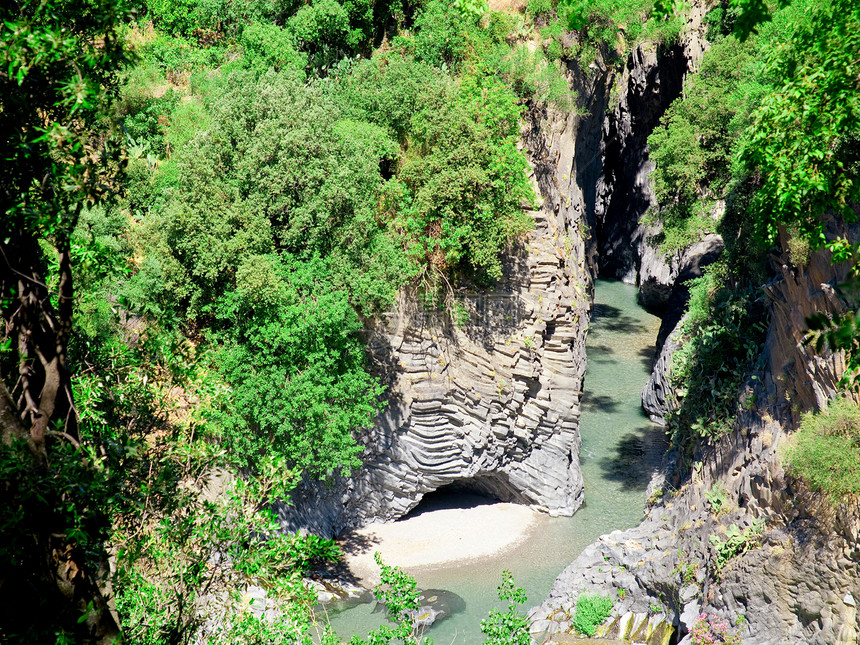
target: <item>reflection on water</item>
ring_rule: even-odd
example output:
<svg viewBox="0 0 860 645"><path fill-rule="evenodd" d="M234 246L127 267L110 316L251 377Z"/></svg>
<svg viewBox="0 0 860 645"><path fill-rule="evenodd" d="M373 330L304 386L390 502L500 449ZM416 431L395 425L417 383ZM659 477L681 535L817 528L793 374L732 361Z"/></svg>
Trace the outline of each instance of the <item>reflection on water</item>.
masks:
<svg viewBox="0 0 860 645"><path fill-rule="evenodd" d="M637 306L635 288L618 282L598 281L596 285L596 301L587 344L588 366L585 382L580 426L582 441L580 458L585 485L585 505L571 518L544 517L527 541L503 555L454 567L416 569L412 571L421 589L448 589L464 599L463 610L429 628L426 633L439 645L474 644L483 640L479 624L493 606L502 606L495 594L504 569L510 570L518 584L526 589L530 607L540 603L548 592L556 576L589 544L605 533L637 524L642 516L645 489L653 469L658 465L665 447L662 429L650 423L640 409L640 392L648 377L659 320ZM380 624L381 614L374 614L372 602L332 616L332 625L345 641L355 632L363 635ZM434 501L443 504L458 503L455 497Z"/></svg>

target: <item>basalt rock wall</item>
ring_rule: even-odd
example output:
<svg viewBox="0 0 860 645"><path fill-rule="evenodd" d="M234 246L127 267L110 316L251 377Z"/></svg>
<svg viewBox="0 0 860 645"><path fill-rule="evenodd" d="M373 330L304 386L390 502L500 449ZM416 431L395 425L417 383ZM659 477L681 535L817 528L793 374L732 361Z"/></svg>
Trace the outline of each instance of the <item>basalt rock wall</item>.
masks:
<svg viewBox="0 0 860 645"><path fill-rule="evenodd" d="M535 229L506 253L503 278L491 289L455 289L459 312L426 307L414 289L404 289L392 311L367 323L367 344L377 373L387 386L385 405L374 426L362 434L364 467L352 477L338 479L325 485L306 481L293 495L294 505L279 509L285 528L306 528L327 536L377 520L395 520L414 508L426 493L450 485L484 493L501 500L522 503L552 514L571 514L582 504L583 494L578 454L580 395L585 368L585 339L591 302L594 251L591 233L597 182L602 172L603 123L608 97L608 74L603 72L584 74L573 63L568 71L571 86L577 88L577 109L563 111L536 105L527 113L521 134L541 208L532 213Z"/></svg>
<svg viewBox="0 0 860 645"><path fill-rule="evenodd" d="M726 620L731 630L740 632L743 644L845 644L858 642L857 601L860 597L860 510L853 505L833 509L785 472L780 453L801 412L817 408L836 395L836 385L845 367L842 354L818 353L804 343L805 317L817 310L838 314L845 309L834 288L845 277L844 267L833 267L826 252L818 252L805 267L792 267L786 258L776 266L777 276L764 287L769 300L769 329L762 362L763 368L750 379L741 395L733 433L705 449L683 479L665 487L663 500L651 507L640 527L608 534L587 548L558 578L544 604L532 610L534 635L567 633L577 598L583 593L608 594L618 599L602 634L638 642L658 643L680 636L683 643L691 643L689 633L702 613ZM727 550L730 556L721 566L718 546L727 544L733 532L748 536L750 549Z"/></svg>

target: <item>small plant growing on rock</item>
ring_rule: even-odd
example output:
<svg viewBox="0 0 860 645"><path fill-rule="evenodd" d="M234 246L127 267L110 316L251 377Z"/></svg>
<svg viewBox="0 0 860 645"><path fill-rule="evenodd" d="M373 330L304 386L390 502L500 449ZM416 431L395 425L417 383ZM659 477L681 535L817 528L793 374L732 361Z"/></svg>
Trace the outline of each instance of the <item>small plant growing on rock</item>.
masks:
<svg viewBox="0 0 860 645"><path fill-rule="evenodd" d="M715 568L718 576L726 564L734 557L741 555L759 546L759 537L763 533L764 521L760 519L751 526L741 531L737 525L733 524L727 529L725 542L715 535L710 535L710 541L716 552Z"/></svg>
<svg viewBox="0 0 860 645"><path fill-rule="evenodd" d="M584 594L578 598L576 605L575 614L572 625L577 632L584 634L590 637L594 635L597 627L603 623L610 615L613 605L612 599L607 596L603 596Z"/></svg>
<svg viewBox="0 0 860 645"><path fill-rule="evenodd" d="M716 486L710 490L705 492L706 499L712 513L717 517L729 512L729 502L726 490L720 486Z"/></svg>
<svg viewBox="0 0 860 645"><path fill-rule="evenodd" d="M741 640L739 631L732 631L728 622L717 617L713 617L703 613L698 616L697 621L690 633L691 640L694 645L741 645Z"/></svg>

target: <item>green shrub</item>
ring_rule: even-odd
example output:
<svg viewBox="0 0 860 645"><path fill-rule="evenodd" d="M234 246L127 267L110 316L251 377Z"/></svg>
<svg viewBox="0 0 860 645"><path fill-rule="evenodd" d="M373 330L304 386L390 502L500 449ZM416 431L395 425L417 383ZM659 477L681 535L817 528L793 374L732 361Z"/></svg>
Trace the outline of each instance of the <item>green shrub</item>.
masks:
<svg viewBox="0 0 860 645"><path fill-rule="evenodd" d="M717 576L721 574L722 570L730 560L746 553L759 546L759 540L764 528L764 520L760 520L742 531L736 524L730 525L726 531L725 540L721 540L718 535L711 535L709 539L711 544L714 548L716 556L714 563Z"/></svg>
<svg viewBox="0 0 860 645"><path fill-rule="evenodd" d="M399 142L404 143L412 128L412 119L429 97L438 94L449 81L448 74L426 63L395 53L375 55L352 66L346 75L338 79L333 85L335 95L353 117L368 121L384 128Z"/></svg>
<svg viewBox="0 0 860 645"><path fill-rule="evenodd" d="M414 52L417 59L438 67L445 65L453 66L459 63L466 55L469 30L473 27L471 20L467 18L451 4L438 0L429 0L415 18Z"/></svg>
<svg viewBox="0 0 860 645"><path fill-rule="evenodd" d="M840 397L830 402L826 408L817 413L808 413L803 417L800 427L790 438L785 458L790 473L803 479L813 490L822 494L835 504L849 498L860 496L860 406L847 397Z"/></svg>
<svg viewBox="0 0 860 645"><path fill-rule="evenodd" d="M575 610L575 614L572 625L579 633L584 634L590 637L594 635L597 627L603 623L610 615L613 605L613 600L607 596L603 596L584 594L577 599Z"/></svg>
<svg viewBox="0 0 860 645"><path fill-rule="evenodd" d="M732 285L727 276L725 265L719 263L712 266L703 277L690 281L691 292L686 319L682 327L682 335L686 340L673 356L671 371L672 382L681 400L680 408L669 420L669 427L675 441L682 444L691 437L718 437L731 430L738 404L741 383L759 358L767 329L766 311L757 287Z"/></svg>
<svg viewBox="0 0 860 645"><path fill-rule="evenodd" d="M553 12L555 8L552 0L528 0L527 7L527 11L532 20L549 13Z"/></svg>
<svg viewBox="0 0 860 645"><path fill-rule="evenodd" d="M527 645L531 642L528 618L519 610L519 606L525 603L527 599L523 588L516 586L510 571L506 570L502 572L502 583L498 589L499 600L508 600L508 609L503 612L495 608L491 610L488 618L481 621L481 631L487 636L483 645Z"/></svg>
<svg viewBox="0 0 860 645"><path fill-rule="evenodd" d="M301 71L307 65L307 56L297 51L295 39L292 33L288 30L273 24L254 23L244 28L241 35L240 42L244 50L244 59L247 66L258 69L262 72L271 67L278 71L288 66Z"/></svg>
<svg viewBox="0 0 860 645"><path fill-rule="evenodd" d="M527 177L527 161L517 146L518 122L522 108L513 94L497 76L464 78L427 102L412 120L414 141L413 154L406 159L399 177L402 182L397 198L395 227L412 243L411 254L434 278L461 263L493 280L501 277L500 251L510 242L534 225L522 206L534 204L534 191Z"/></svg>
<svg viewBox="0 0 860 645"><path fill-rule="evenodd" d="M683 24L683 17L680 13L669 16L663 20L652 18L653 9L655 4L653 0L562 0L558 5L558 13L571 30L586 31L591 46L607 45L614 48L620 36L629 45L641 38L650 38L662 43L669 43L676 40Z"/></svg>
<svg viewBox="0 0 860 645"><path fill-rule="evenodd" d="M525 44L519 43L512 47L506 44L499 44L488 52L483 58L481 63L488 73L493 73L505 80L519 97L536 101L552 102L560 111L571 108L575 94L570 88L566 79L557 63L553 61L540 49L533 50Z"/></svg>

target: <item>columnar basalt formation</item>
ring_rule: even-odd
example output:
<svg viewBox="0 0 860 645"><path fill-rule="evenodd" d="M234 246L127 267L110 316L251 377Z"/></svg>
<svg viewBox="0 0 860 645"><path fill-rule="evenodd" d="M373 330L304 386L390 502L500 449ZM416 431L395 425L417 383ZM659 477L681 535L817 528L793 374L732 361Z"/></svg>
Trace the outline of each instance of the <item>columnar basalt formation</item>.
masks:
<svg viewBox="0 0 860 645"><path fill-rule="evenodd" d="M604 631L610 637L643 636L638 642L658 642L670 628L686 634L702 612L725 618L739 629L745 644L795 643L856 643L859 635L856 604L860 596L860 515L855 508L832 508L784 472L779 449L796 423L798 410L817 408L836 395L836 384L845 367L842 354L818 353L804 343L805 317L814 311L840 313L845 308L833 289L844 277L844 269L832 266L826 253L819 252L802 268L779 264L776 277L765 288L769 298L770 320L763 358L764 369L751 378L740 398L756 404L739 405L734 432L706 450L678 491L650 509L641 526L608 534L589 547L559 577L544 604L532 610L535 631L568 632L569 616L580 593L610 593L619 598ZM732 526L761 533L757 546L731 559L718 573L712 536L722 542ZM721 496L719 511L710 500ZM651 626L650 640L643 637Z"/></svg>
<svg viewBox="0 0 860 645"><path fill-rule="evenodd" d="M351 478L340 478L326 486L306 482L294 496L295 506L280 509L284 526L331 534L373 521L398 519L415 506L426 493L450 484L554 514L572 514L583 501L582 481L579 465L579 401L585 366L585 342L592 287L588 216L593 209L593 186L600 173L600 129L602 121L581 109L567 113L535 108L528 115L521 135L541 205L533 214L535 229L511 248L505 259L503 278L491 289L454 289L449 295L455 305L443 309L427 306L416 288L403 290L393 311L367 323L367 340L372 360L387 389L385 405L374 426L362 434L364 467ZM604 77L599 76L589 93L582 93L579 100L602 106L606 99Z"/></svg>

